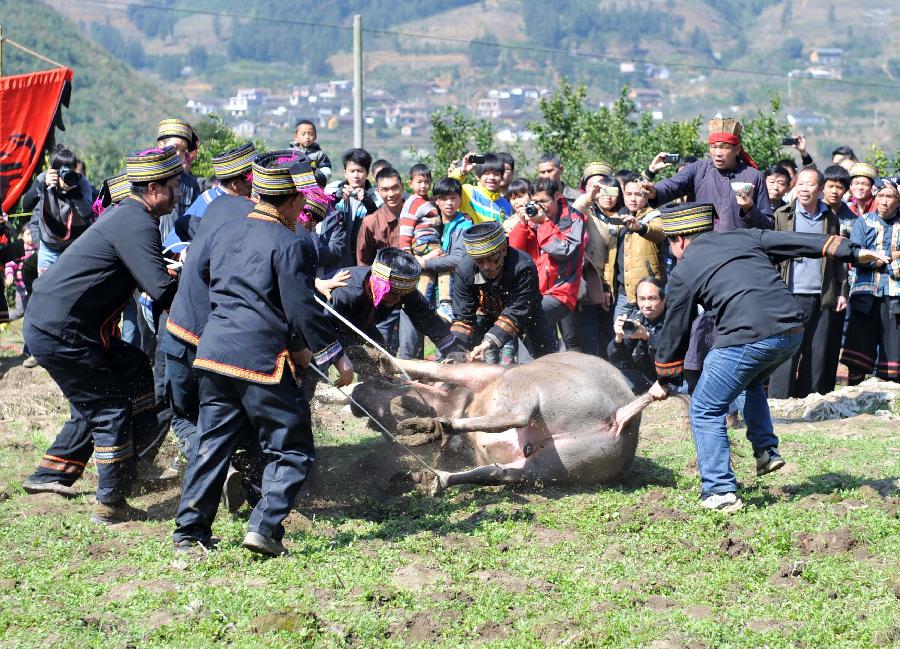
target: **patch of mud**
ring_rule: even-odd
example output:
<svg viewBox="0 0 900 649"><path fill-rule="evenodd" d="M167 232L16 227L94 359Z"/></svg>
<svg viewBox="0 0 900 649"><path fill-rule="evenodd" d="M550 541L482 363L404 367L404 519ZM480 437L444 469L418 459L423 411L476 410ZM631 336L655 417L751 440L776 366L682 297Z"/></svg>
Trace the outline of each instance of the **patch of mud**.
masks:
<svg viewBox="0 0 900 649"><path fill-rule="evenodd" d="M83 617L80 621L84 626L96 628L105 635L120 634L129 631L130 627L129 623L121 617L109 612L101 612L103 613L93 614Z"/></svg>
<svg viewBox="0 0 900 649"><path fill-rule="evenodd" d="M310 630L318 630L320 623L318 618L313 612L303 609L289 608L255 617L249 622L250 631L261 634L276 631L298 632Z"/></svg>
<svg viewBox="0 0 900 649"><path fill-rule="evenodd" d="M22 498L18 499L17 503L21 514L26 517L45 517L48 524L52 524L54 520L57 521L62 517L56 516L64 513L69 513L80 508L78 504L57 494L43 493L37 494L28 494Z"/></svg>
<svg viewBox="0 0 900 649"><path fill-rule="evenodd" d="M818 554L823 555L834 555L849 551L857 546L862 547L849 528L842 528L816 534L799 533L796 544L802 555Z"/></svg>
<svg viewBox="0 0 900 649"><path fill-rule="evenodd" d="M795 625L793 622L770 619L762 619L760 620L752 620L747 623L747 627L751 632L762 634L780 633L792 629Z"/></svg>
<svg viewBox="0 0 900 649"><path fill-rule="evenodd" d="M132 597L140 590L150 593L173 593L179 590L178 585L171 581L163 579L147 581L138 580L117 585L110 589L107 595L108 601L123 601Z"/></svg>
<svg viewBox="0 0 900 649"><path fill-rule="evenodd" d="M413 644L422 643L433 644L439 641L444 627L457 621L460 616L458 612L449 610L439 611L421 611L400 622L392 624L385 635L392 637L398 636L403 638L407 644Z"/></svg>
<svg viewBox="0 0 900 649"><path fill-rule="evenodd" d="M669 639L656 640L647 645L651 649L707 649L707 645L698 640L692 639L685 639L677 636Z"/></svg>
<svg viewBox="0 0 900 649"><path fill-rule="evenodd" d="M645 607L650 610L659 612L675 607L675 602L667 597L660 595L651 595L645 603Z"/></svg>
<svg viewBox="0 0 900 649"><path fill-rule="evenodd" d="M726 536L719 545L719 550L726 555L733 558L741 556L748 556L753 554L753 549L746 541L738 537L732 536Z"/></svg>
<svg viewBox="0 0 900 649"><path fill-rule="evenodd" d="M550 593L555 590L555 586L551 583L541 579L535 578L521 578L501 571L493 570L485 570L471 573L471 577L473 577L481 583L499 587L508 592L518 594L526 592L529 589L533 589L543 593Z"/></svg>
<svg viewBox="0 0 900 649"><path fill-rule="evenodd" d="M711 607L704 605L693 605L684 610L685 614L689 617L694 620L700 621L709 619L713 617L713 611Z"/></svg>
<svg viewBox="0 0 900 649"><path fill-rule="evenodd" d="M446 581L446 575L440 570L433 567L416 564L411 564L396 569L393 573L391 578L393 585L400 589L409 591L413 593L418 594L432 589L439 584Z"/></svg>
<svg viewBox="0 0 900 649"><path fill-rule="evenodd" d="M574 541L578 538L576 533L570 531L560 530L552 528L540 527L534 527L530 530L533 540L543 547L553 545L557 543Z"/></svg>
<svg viewBox="0 0 900 649"><path fill-rule="evenodd" d="M114 556L121 556L127 553L128 547L116 539L109 540L92 544L86 547L84 551L88 558L92 560L102 560Z"/></svg>
<svg viewBox="0 0 900 649"><path fill-rule="evenodd" d="M769 583L776 586L785 586L792 587L797 585L797 580L802 576L806 563L803 561L783 561L778 568L768 579Z"/></svg>
<svg viewBox="0 0 900 649"><path fill-rule="evenodd" d="M485 643L506 638L509 634L509 624L502 624L496 621L490 620L478 626L475 631L480 641Z"/></svg>

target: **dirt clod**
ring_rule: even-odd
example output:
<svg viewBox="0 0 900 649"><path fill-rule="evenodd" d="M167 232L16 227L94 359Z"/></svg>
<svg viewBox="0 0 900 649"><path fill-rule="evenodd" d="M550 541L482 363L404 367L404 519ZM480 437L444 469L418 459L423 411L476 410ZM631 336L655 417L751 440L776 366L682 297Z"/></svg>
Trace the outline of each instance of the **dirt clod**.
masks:
<svg viewBox="0 0 900 649"><path fill-rule="evenodd" d="M732 558L745 555L749 555L753 553L752 547L745 541L739 538L728 536L721 541L719 548L719 550L728 556Z"/></svg>
<svg viewBox="0 0 900 649"><path fill-rule="evenodd" d="M798 537L797 545L803 555L813 554L832 555L848 551L857 546L858 542L849 528L843 528L817 534L801 533Z"/></svg>

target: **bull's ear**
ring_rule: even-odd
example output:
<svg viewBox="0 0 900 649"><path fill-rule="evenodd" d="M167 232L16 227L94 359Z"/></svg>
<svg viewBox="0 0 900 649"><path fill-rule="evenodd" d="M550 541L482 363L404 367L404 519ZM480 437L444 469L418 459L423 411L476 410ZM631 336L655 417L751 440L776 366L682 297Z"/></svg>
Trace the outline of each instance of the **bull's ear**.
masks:
<svg viewBox="0 0 900 649"><path fill-rule="evenodd" d="M467 362L467 354L462 351L455 351L446 355L444 359L440 362L446 364L463 364Z"/></svg>

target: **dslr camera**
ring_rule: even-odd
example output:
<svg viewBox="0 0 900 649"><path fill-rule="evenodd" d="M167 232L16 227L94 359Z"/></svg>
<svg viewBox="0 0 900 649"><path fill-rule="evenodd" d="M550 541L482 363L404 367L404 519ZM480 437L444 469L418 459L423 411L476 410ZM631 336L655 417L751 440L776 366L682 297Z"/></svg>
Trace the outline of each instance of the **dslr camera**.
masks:
<svg viewBox="0 0 900 649"><path fill-rule="evenodd" d="M74 169L68 166L61 166L58 170L59 176L63 183L68 187L74 187L78 184L79 174Z"/></svg>

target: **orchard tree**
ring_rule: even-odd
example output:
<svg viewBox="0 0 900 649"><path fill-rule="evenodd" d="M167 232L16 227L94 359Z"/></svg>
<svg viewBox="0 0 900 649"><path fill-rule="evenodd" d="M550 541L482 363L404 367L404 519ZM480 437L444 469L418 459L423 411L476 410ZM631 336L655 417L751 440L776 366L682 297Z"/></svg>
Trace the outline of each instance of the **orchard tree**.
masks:
<svg viewBox="0 0 900 649"><path fill-rule="evenodd" d="M479 152L487 152L493 150L493 129L489 121L468 117L459 110L451 106L433 112L430 118L431 126L431 141L433 153L428 160L438 177L444 174L452 161L460 159L468 152L475 150Z"/></svg>

